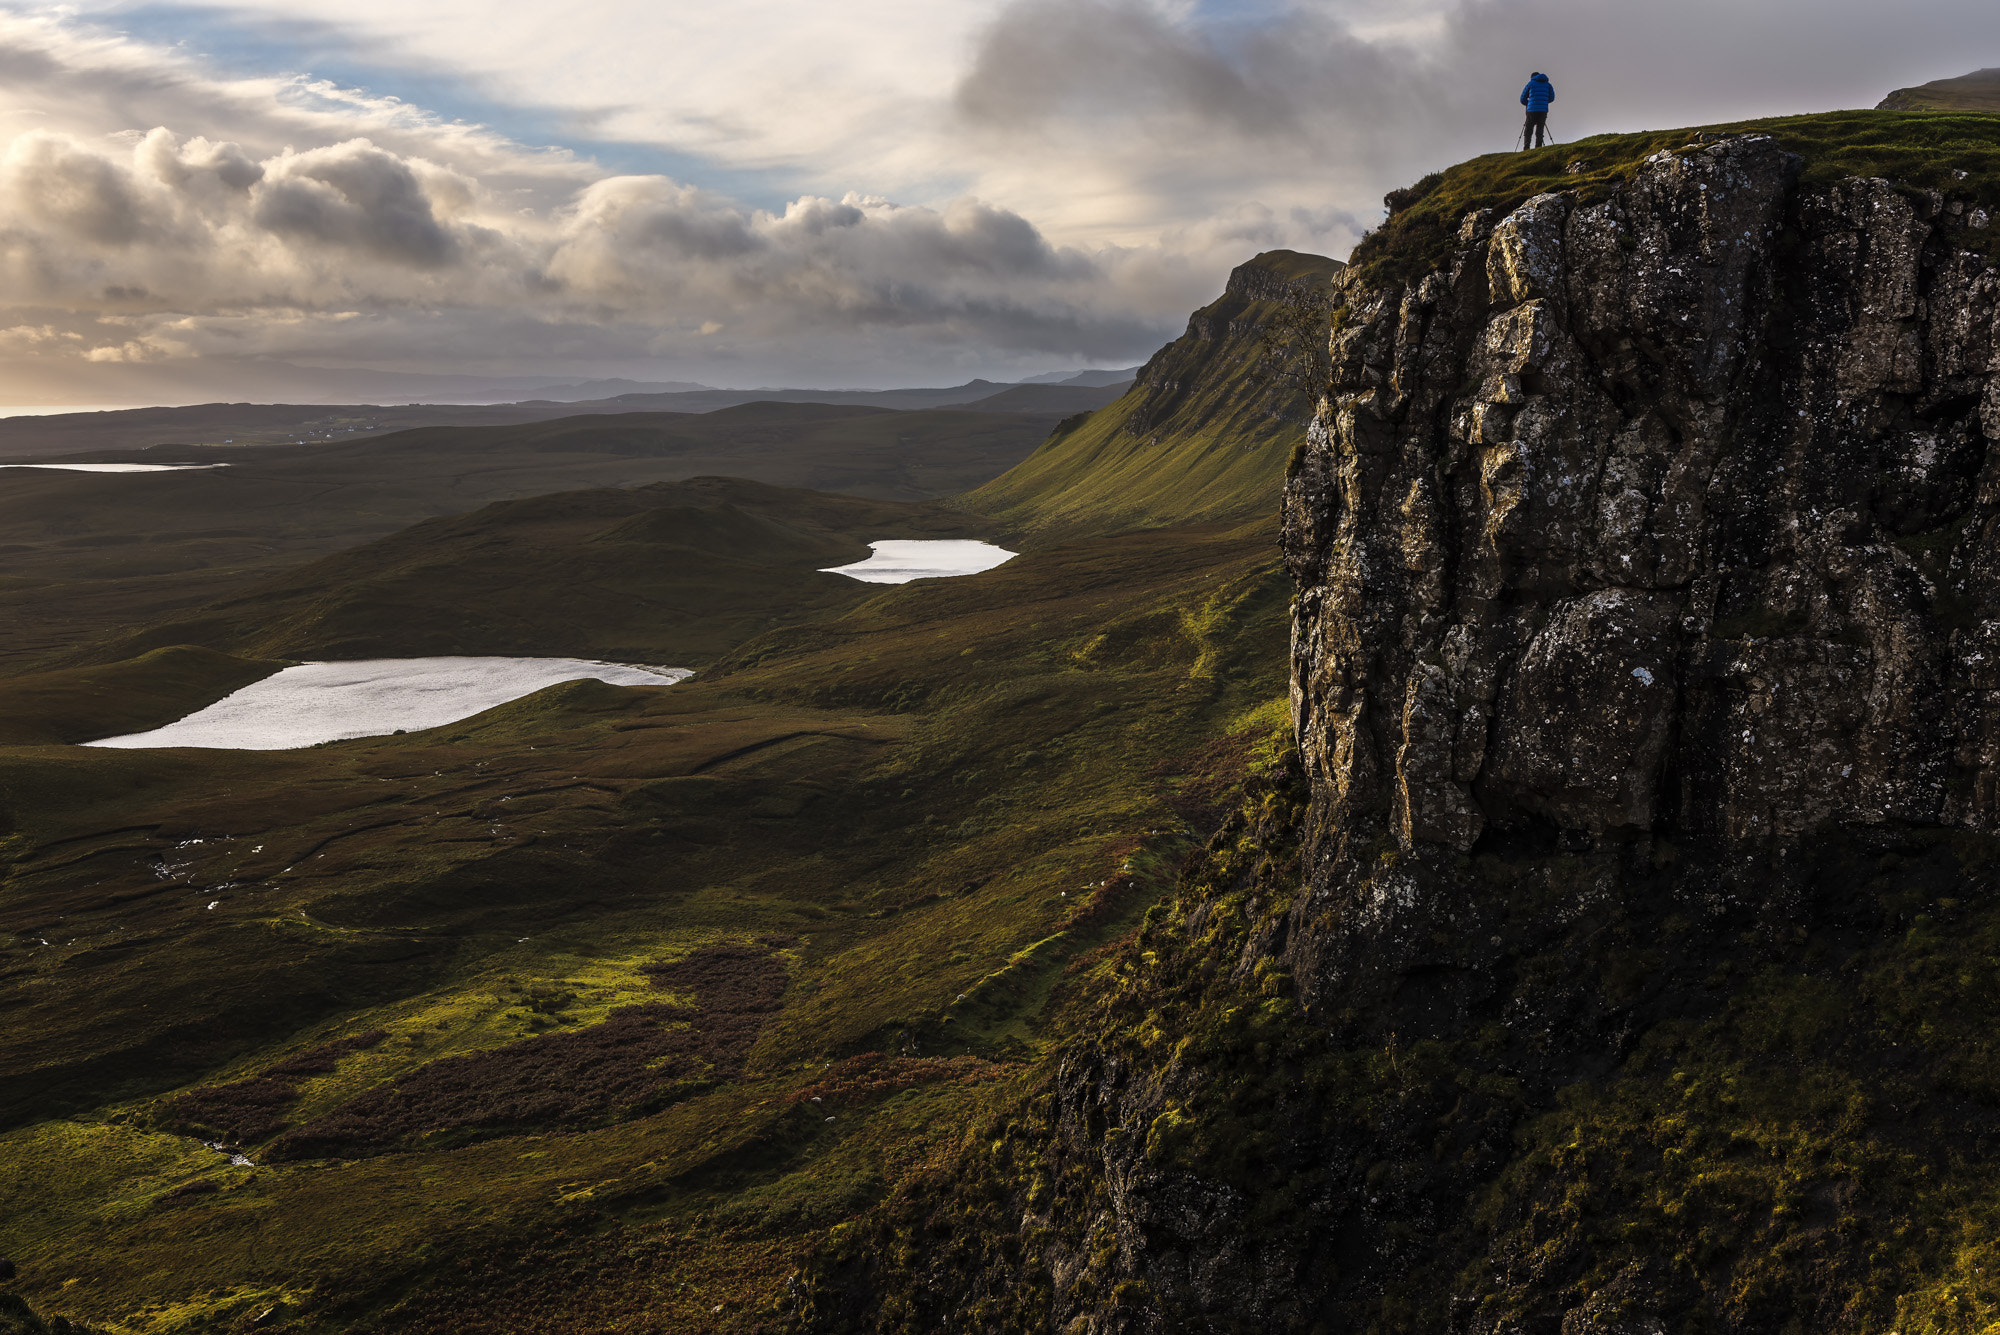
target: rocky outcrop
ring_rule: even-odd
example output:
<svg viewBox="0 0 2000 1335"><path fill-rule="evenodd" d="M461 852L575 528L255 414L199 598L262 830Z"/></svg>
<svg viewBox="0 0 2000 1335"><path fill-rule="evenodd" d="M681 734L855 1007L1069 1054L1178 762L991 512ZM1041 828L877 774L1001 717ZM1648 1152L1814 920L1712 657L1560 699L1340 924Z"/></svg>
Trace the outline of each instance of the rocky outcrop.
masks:
<svg viewBox="0 0 2000 1335"><path fill-rule="evenodd" d="M1795 163L1771 139L1750 137L1654 158L1629 186L1597 204L1541 195L1503 218L1468 217L1455 263L1407 292L1347 291L1348 318L1335 335L1335 382L1286 496L1286 553L1297 582L1294 695L1299 735L1315 795L1315 883L1340 881L1343 845L1385 823L1406 851L1468 853L1487 835L1544 827L1587 842L1644 839L1668 831L1733 847L1846 823L1994 826L2000 815L1990 776L2000 753L2000 449L2000 372L1995 363L2000 274L1952 242L1969 226L1963 208L1862 179L1794 200Z"/></svg>

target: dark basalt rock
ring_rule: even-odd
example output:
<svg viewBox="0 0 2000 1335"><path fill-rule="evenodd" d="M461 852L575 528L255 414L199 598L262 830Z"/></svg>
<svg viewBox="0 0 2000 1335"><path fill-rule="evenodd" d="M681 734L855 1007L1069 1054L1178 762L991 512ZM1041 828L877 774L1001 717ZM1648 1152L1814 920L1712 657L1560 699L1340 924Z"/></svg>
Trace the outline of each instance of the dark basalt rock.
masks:
<svg viewBox="0 0 2000 1335"><path fill-rule="evenodd" d="M1309 879L1318 891L1359 890L1372 874L1352 850L1386 826L1421 883L1452 879L1452 858L1523 830L1553 827L1579 848L1631 844L1669 832L1723 855L1837 826L1953 826L1989 832L2000 818L1991 776L2000 730L1992 643L2000 633L2000 453L1995 321L2000 279L1986 259L1954 250L1955 214L1877 179L1794 200L1795 163L1768 138L1744 137L1653 159L1628 187L1590 207L1556 194L1534 198L1490 229L1469 218L1455 263L1409 290L1345 290L1348 319L1334 334L1334 382L1285 498L1285 552L1299 590L1294 626L1294 704L1312 796ZM1299 944L1303 978L1326 973Z"/></svg>

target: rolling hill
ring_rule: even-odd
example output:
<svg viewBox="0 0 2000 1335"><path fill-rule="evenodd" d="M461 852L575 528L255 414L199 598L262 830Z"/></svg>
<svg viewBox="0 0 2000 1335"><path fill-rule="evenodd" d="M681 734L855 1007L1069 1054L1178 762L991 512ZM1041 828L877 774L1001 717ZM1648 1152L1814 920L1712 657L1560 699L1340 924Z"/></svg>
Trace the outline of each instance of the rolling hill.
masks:
<svg viewBox="0 0 2000 1335"><path fill-rule="evenodd" d="M991 525L965 512L766 485L737 478L708 478L530 497L430 521L291 570L264 585L105 648L117 659L171 646L198 645L256 659L347 659L447 655L540 655L703 667L759 631L823 617L864 601L880 589L821 568L864 560L873 539L985 537Z"/></svg>
<svg viewBox="0 0 2000 1335"><path fill-rule="evenodd" d="M1065 416L1092 411L1115 402L1134 383L1129 379L1102 386L1070 385L1018 385L961 406L965 409L977 411L1050 413Z"/></svg>
<svg viewBox="0 0 2000 1335"><path fill-rule="evenodd" d="M946 410L903 412L844 405L748 404L707 414L635 413L493 427L431 427L335 444L175 451L170 461L228 462L229 468L149 475L105 475L18 469L0 472L0 609L12 631L0 648L0 669L22 671L53 658L76 661L104 655L91 647L104 634L120 635L241 591L285 569L437 516L463 513L494 501L587 487L621 487L714 474L881 499L920 501L951 494L997 475L1032 451L1056 419L1049 416ZM111 456L160 462L164 451Z"/></svg>

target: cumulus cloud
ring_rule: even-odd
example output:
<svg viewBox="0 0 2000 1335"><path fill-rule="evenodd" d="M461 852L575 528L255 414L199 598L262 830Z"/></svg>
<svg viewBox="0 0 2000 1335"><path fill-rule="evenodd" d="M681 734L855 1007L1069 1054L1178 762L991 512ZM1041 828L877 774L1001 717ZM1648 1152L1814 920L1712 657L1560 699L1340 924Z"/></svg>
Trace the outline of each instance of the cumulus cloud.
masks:
<svg viewBox="0 0 2000 1335"><path fill-rule="evenodd" d="M1158 332L1147 318L1119 308L1105 258L1054 246L1019 214L968 198L935 210L864 197L798 199L781 211L763 211L663 177L613 177L591 183L551 211L508 209L476 180L428 159L402 157L364 138L254 160L235 143L186 140L158 127L133 140L94 143L40 129L15 137L0 170L0 288L66 315L70 327L39 337L36 352L110 362L279 350L288 355L338 355L364 341L381 350L379 321L355 322L357 313L403 312L436 330L441 308L499 312L547 328L593 326L592 353L615 356L608 333L657 353L675 334L783 337L863 326L927 330L930 337L985 347L1089 357L1125 356ZM476 320L457 331L493 348Z"/></svg>
<svg viewBox="0 0 2000 1335"><path fill-rule="evenodd" d="M317 77L217 64L68 12L28 12L0 6L0 361L131 366L264 357L359 365L652 374L767 383L779 378L884 382L1145 356L1247 255L1279 245L1344 255L1391 186L1512 139L1517 87L1530 67L1556 74L1562 135L1873 102L1890 87L2000 61L2000 50L1968 51L1989 0L1931 0L1897 9L1857 0L1699 0L1651 10L1608 0L1044 0L858 0L837 10L786 0L695 8L611 2L563 10L527 0L220 0L186 11L189 24L296 33L382 75L449 73L502 107L531 108L553 137L584 148L608 139L672 150L672 171L605 170L587 152L533 147L479 122ZM125 0L81 0L102 21Z"/></svg>

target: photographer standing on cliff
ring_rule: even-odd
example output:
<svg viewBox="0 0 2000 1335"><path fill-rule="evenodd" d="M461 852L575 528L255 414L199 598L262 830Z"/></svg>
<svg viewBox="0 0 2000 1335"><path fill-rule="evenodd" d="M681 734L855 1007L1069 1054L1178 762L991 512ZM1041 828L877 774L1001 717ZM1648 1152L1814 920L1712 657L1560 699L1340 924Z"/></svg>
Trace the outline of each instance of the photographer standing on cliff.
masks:
<svg viewBox="0 0 2000 1335"><path fill-rule="evenodd" d="M1528 111L1521 139L1522 151L1542 147L1547 139L1546 133L1548 110L1555 97L1553 85L1545 74L1535 71L1521 93L1520 102Z"/></svg>

